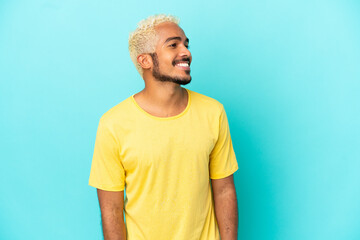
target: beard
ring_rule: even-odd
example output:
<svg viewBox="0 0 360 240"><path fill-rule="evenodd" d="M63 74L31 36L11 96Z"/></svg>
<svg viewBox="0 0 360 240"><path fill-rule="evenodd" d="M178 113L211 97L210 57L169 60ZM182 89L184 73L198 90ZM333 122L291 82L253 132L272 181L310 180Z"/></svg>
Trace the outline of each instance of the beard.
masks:
<svg viewBox="0 0 360 240"><path fill-rule="evenodd" d="M159 66L158 58L156 53L151 53L150 55L153 61L153 65L154 65L152 74L154 78L162 82L172 82L181 85L185 85L190 83L191 81L190 70L186 71L185 72L190 76L186 78L173 77L165 74L160 73ZM175 66L175 62L173 62L173 66Z"/></svg>

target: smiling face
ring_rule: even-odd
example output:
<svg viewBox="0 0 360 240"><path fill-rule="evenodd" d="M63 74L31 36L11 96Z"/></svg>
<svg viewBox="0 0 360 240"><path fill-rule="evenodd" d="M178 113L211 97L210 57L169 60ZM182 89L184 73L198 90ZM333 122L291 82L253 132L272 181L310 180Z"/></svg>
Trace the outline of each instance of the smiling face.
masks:
<svg viewBox="0 0 360 240"><path fill-rule="evenodd" d="M158 39L155 52L156 53L150 54L153 61L153 65L152 74L157 80L165 82L173 82L178 84L183 85L190 83L191 79L190 72L190 66L192 59L191 53L188 49L189 41L184 32L177 24L169 22L165 22L158 25L156 28Z"/></svg>

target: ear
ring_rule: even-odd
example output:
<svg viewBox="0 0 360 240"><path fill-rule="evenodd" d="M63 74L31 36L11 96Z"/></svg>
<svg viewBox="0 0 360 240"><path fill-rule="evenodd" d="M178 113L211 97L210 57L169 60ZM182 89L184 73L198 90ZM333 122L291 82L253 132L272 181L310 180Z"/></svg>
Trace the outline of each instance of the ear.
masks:
<svg viewBox="0 0 360 240"><path fill-rule="evenodd" d="M150 55L146 54L140 54L139 56L138 54L137 61L143 69L151 69L151 68L153 64L152 60Z"/></svg>

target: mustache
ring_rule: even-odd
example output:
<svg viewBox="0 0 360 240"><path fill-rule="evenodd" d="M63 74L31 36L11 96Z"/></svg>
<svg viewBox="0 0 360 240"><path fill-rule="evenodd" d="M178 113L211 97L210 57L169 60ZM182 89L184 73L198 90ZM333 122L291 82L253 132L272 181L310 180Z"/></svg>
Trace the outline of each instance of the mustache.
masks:
<svg viewBox="0 0 360 240"><path fill-rule="evenodd" d="M190 63L190 58L181 58L183 59L175 60L172 62L173 66L174 66L178 63L180 62L187 61Z"/></svg>

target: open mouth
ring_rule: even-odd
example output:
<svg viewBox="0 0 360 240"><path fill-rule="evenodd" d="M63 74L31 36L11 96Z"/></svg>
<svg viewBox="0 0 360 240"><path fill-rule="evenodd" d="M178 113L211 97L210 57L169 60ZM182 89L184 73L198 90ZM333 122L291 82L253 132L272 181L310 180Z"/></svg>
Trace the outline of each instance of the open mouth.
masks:
<svg viewBox="0 0 360 240"><path fill-rule="evenodd" d="M180 61L176 63L175 66L180 69L185 70L190 70L190 61Z"/></svg>

